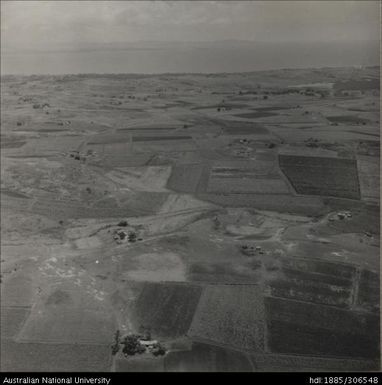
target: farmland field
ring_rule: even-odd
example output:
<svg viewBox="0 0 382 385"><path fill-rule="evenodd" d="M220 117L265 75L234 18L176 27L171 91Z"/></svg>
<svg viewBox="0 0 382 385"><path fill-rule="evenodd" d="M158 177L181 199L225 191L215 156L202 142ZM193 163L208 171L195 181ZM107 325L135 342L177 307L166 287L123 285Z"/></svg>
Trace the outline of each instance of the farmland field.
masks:
<svg viewBox="0 0 382 385"><path fill-rule="evenodd" d="M122 358L116 359L115 366L115 371L118 372L164 372L164 361L163 357L155 358L157 357L131 357L128 359Z"/></svg>
<svg viewBox="0 0 382 385"><path fill-rule="evenodd" d="M365 124L371 122L367 119L360 118L356 116L351 115L349 116L335 116L327 117L328 120L333 123L338 123L354 125Z"/></svg>
<svg viewBox="0 0 382 385"><path fill-rule="evenodd" d="M1 298L1 306L20 307L30 307L33 303L33 283L31 279L27 276L14 276L2 283Z"/></svg>
<svg viewBox="0 0 382 385"><path fill-rule="evenodd" d="M369 204L362 205L359 207L355 207L353 210L353 214L351 218L345 222L341 221L334 221L329 224L329 227L341 233L359 233L363 231L368 232L372 234L379 234L380 229L379 212L379 206L371 203ZM341 204L339 209L344 208ZM334 203L334 208L336 205Z"/></svg>
<svg viewBox="0 0 382 385"><path fill-rule="evenodd" d="M279 155L280 169L286 174L298 194L317 195L330 196L354 199L360 199L360 195L358 177L356 162L351 159L323 158L312 157L295 156Z"/></svg>
<svg viewBox="0 0 382 385"><path fill-rule="evenodd" d="M264 307L260 289L256 286L221 286L217 285L207 287L204 291L201 298L189 332L191 337L217 343L226 346L228 345L233 347L255 352L264 350L264 332Z"/></svg>
<svg viewBox="0 0 382 385"><path fill-rule="evenodd" d="M199 343L194 343L190 351L171 352L165 359L165 370L169 372L252 372L252 367L248 358L243 353L226 349L216 346Z"/></svg>
<svg viewBox="0 0 382 385"><path fill-rule="evenodd" d="M49 344L27 343L18 343L8 340L2 340L1 345L1 371L6 372L40 372L59 371L66 372L75 371L80 372L109 371L111 366L110 351L109 346L103 346L68 344Z"/></svg>
<svg viewBox="0 0 382 385"><path fill-rule="evenodd" d="M20 330L30 311L29 309L21 308L12 308L2 307L0 315L1 315L1 326L2 324L1 333L1 338L14 338Z"/></svg>
<svg viewBox="0 0 382 385"><path fill-rule="evenodd" d="M300 259L294 258L284 262L279 280L270 282L271 294L276 297L303 301L340 307L349 308L353 302L354 283L353 282L356 272L355 268L349 265L345 265L309 259Z"/></svg>
<svg viewBox="0 0 382 385"><path fill-rule="evenodd" d="M331 371L337 371L346 372L358 370L361 371L374 371L379 369L379 362L373 360L326 358L314 356L291 355L281 354L257 354L255 355L251 355L251 361L255 371L263 371L267 372L280 371L299 371L303 372L314 371L320 372Z"/></svg>
<svg viewBox="0 0 382 385"><path fill-rule="evenodd" d="M168 183L168 188L178 192L195 193L201 176L203 171L203 164L192 164L188 165L182 165L174 166Z"/></svg>
<svg viewBox="0 0 382 385"><path fill-rule="evenodd" d="M242 122L234 121L230 122L230 121L225 123L225 127L223 128L223 132L228 135L268 135L269 131L262 125L257 123L249 123L244 121Z"/></svg>
<svg viewBox="0 0 382 385"><path fill-rule="evenodd" d="M48 297L36 305L31 312L17 338L21 342L54 343L109 345L112 340L112 331L114 327L114 320L112 315L95 302L91 303L85 294L78 292L58 288L52 290Z"/></svg>
<svg viewBox="0 0 382 385"><path fill-rule="evenodd" d="M163 136L133 136L132 141L134 142L149 141L147 142L154 141L163 141L180 140L178 141L185 140L190 140L193 138L190 136L165 136L161 135Z"/></svg>
<svg viewBox="0 0 382 385"><path fill-rule="evenodd" d="M369 200L378 200L380 195L380 169L379 162L376 162L374 158L365 156L359 156L357 161L359 178L361 195L362 199Z"/></svg>
<svg viewBox="0 0 382 385"><path fill-rule="evenodd" d="M356 299L358 306L364 309L371 311L378 312L379 308L379 303L380 281L377 273L365 270L362 270L360 276L358 295Z"/></svg>
<svg viewBox="0 0 382 385"><path fill-rule="evenodd" d="M249 112L251 113L246 113L238 114L234 115L237 117L249 119L264 118L269 117L276 116L278 115L270 112Z"/></svg>
<svg viewBox="0 0 382 385"><path fill-rule="evenodd" d="M135 324L150 328L154 336L175 338L186 334L190 326L202 290L199 286L175 284L164 284L146 283L135 305Z"/></svg>
<svg viewBox="0 0 382 385"><path fill-rule="evenodd" d="M377 316L366 313L355 313L323 306L310 304L299 305L299 303L294 301L275 299L267 299L266 303L269 346L272 352L296 354L308 354L328 357L329 356L361 358L369 359L378 356L379 348L379 324Z"/></svg>
<svg viewBox="0 0 382 385"><path fill-rule="evenodd" d="M278 194L273 192L274 193L262 194L238 194L230 193L220 194L210 193L197 195L201 198L224 207L250 207L280 212L285 212L310 215L318 215L323 212L325 208L321 197L295 197L291 195Z"/></svg>
<svg viewBox="0 0 382 385"><path fill-rule="evenodd" d="M234 176L230 175L226 176L221 175L217 176L216 174L212 177L210 177L207 192L210 193L240 193L247 194L251 193L258 194L268 194L276 192L280 194L287 194L289 191L288 187L284 181L280 178L279 179L273 178L265 178L257 177L252 174L246 174L242 176L238 173L235 173Z"/></svg>
<svg viewBox="0 0 382 385"><path fill-rule="evenodd" d="M266 160L246 161L229 161L214 161L211 171L211 175L218 176L222 174L227 174L231 175L237 173L238 177L242 176L246 176L246 174L257 176L263 176L271 173L274 169L274 162Z"/></svg>

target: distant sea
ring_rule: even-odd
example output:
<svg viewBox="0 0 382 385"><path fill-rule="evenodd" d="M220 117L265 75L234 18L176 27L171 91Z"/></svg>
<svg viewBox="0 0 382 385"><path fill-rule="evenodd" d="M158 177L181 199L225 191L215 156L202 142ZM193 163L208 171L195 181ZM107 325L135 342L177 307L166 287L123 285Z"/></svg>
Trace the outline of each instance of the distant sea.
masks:
<svg viewBox="0 0 382 385"><path fill-rule="evenodd" d="M191 73L243 72L287 68L314 68L325 67L370 66L379 65L379 43L364 43L360 42L348 44L324 43L270 43L272 44L244 42L226 44L220 43L202 43L190 44L186 43L168 44L155 44L139 46L109 46L93 47L86 49L46 51L35 51L21 52L1 51L1 74L65 74L88 73Z"/></svg>

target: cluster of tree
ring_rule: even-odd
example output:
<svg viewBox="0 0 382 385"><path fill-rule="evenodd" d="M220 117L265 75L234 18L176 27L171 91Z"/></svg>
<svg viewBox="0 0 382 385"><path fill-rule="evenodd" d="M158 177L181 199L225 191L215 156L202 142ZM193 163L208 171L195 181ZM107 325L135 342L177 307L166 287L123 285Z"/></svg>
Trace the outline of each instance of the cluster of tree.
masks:
<svg viewBox="0 0 382 385"><path fill-rule="evenodd" d="M34 103L33 106L34 109L38 109L48 107L50 107L49 103L45 103L41 104L37 103Z"/></svg>
<svg viewBox="0 0 382 385"><path fill-rule="evenodd" d="M122 341L123 348L122 349L123 354L127 355L131 355L140 354L144 353L146 350L145 346L140 343L140 336L138 335L132 334L125 336L125 337Z"/></svg>
<svg viewBox="0 0 382 385"><path fill-rule="evenodd" d="M148 349L154 356L158 356L166 354L166 350L159 342L155 341L151 344L146 345L140 341L151 341L151 334L149 330L144 331L143 335L141 334L131 334L124 336L121 340L121 335L119 330L117 330L114 336L114 342L111 347L112 355L116 355L122 347L122 353L126 356L132 356L137 354L141 354L145 353Z"/></svg>
<svg viewBox="0 0 382 385"><path fill-rule="evenodd" d="M132 243L136 242L137 238L137 234L133 231L129 231L128 234L128 241Z"/></svg>

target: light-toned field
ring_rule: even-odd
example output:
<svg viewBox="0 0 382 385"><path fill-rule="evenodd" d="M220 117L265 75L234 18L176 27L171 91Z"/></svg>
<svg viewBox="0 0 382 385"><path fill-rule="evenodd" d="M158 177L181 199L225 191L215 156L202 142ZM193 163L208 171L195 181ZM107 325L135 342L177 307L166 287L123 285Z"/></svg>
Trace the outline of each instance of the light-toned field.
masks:
<svg viewBox="0 0 382 385"><path fill-rule="evenodd" d="M209 286L204 290L194 317L189 333L191 337L225 346L230 346L248 351L258 352L265 350L265 314L263 301L260 289L256 285L246 286L236 285Z"/></svg>

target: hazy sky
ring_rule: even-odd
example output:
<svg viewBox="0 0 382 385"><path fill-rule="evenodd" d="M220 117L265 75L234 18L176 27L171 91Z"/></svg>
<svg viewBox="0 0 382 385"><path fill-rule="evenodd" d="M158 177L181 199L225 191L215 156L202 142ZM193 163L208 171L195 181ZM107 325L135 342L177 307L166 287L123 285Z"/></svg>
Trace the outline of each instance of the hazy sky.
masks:
<svg viewBox="0 0 382 385"><path fill-rule="evenodd" d="M147 41L208 41L234 39L268 42L297 41L367 41L379 39L379 1L324 1L193 1L28 1L13 1L1 1L1 38L3 50L43 49L52 50L64 46L70 49L95 43Z"/></svg>

